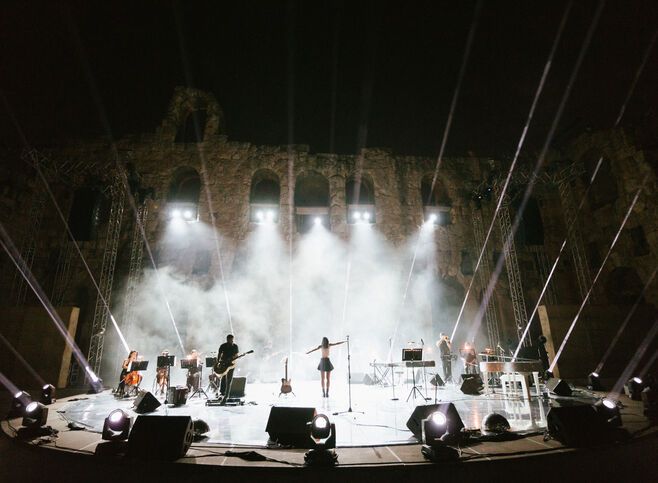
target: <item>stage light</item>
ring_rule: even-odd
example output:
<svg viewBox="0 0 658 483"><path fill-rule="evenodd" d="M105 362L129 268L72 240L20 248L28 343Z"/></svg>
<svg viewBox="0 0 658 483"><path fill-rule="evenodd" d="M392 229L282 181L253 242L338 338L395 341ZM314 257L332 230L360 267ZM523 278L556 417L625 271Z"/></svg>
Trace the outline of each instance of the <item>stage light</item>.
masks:
<svg viewBox="0 0 658 483"><path fill-rule="evenodd" d="M482 421L480 429L481 433L488 436L499 435L506 433L510 430L510 425L507 419L502 415L498 413L493 412L485 416Z"/></svg>
<svg viewBox="0 0 658 483"><path fill-rule="evenodd" d="M42 387L40 401L42 404L47 405L51 404L54 400L55 392L55 388L52 384L47 384Z"/></svg>
<svg viewBox="0 0 658 483"><path fill-rule="evenodd" d="M181 210L177 209L173 209L171 212L171 217L174 219L179 219L181 216Z"/></svg>
<svg viewBox="0 0 658 483"><path fill-rule="evenodd" d="M131 419L125 411L118 409L113 411L105 418L102 433L102 439L108 441L123 441L128 439L131 425Z"/></svg>
<svg viewBox="0 0 658 483"><path fill-rule="evenodd" d="M14 395L9 413L7 417L8 419L20 417L24 416L25 409L28 404L32 402L32 398L27 392L23 391L17 391Z"/></svg>
<svg viewBox="0 0 658 483"><path fill-rule="evenodd" d="M361 213L357 211L356 210L353 214L353 219L358 221L359 220L361 219Z"/></svg>
<svg viewBox="0 0 658 483"><path fill-rule="evenodd" d="M363 215L364 220L366 221L370 221L371 218L371 214L369 212L365 212Z"/></svg>
<svg viewBox="0 0 658 483"><path fill-rule="evenodd" d="M588 388L595 391L602 391L603 387L600 380L600 376L597 372L593 372L588 375Z"/></svg>
<svg viewBox="0 0 658 483"><path fill-rule="evenodd" d="M48 408L42 404L35 401L31 401L25 408L22 424L25 427L33 428L40 427L44 426L46 424L48 415Z"/></svg>
<svg viewBox="0 0 658 483"><path fill-rule="evenodd" d="M428 223L435 224L437 223L438 217L436 213L432 213L428 216L428 220L427 218Z"/></svg>
<svg viewBox="0 0 658 483"><path fill-rule="evenodd" d="M637 401L641 400L641 394L644 387L644 383L641 378L637 377L632 377L627 383L625 387L627 395L633 400Z"/></svg>
<svg viewBox="0 0 658 483"><path fill-rule="evenodd" d="M441 411L447 409L444 407L431 413L427 418L422 421L422 442L421 453L428 459L434 462L453 460L458 459L458 455L457 451L450 447L446 446L446 442L451 441L458 438L458 434L454 433L455 428L453 424L449 424L449 414ZM449 429L453 430L452 434Z"/></svg>
<svg viewBox="0 0 658 483"><path fill-rule="evenodd" d="M262 222L264 219L264 215L262 211L260 210L256 212L256 219L260 222Z"/></svg>
<svg viewBox="0 0 658 483"><path fill-rule="evenodd" d="M314 224L317 225L321 225L322 223L322 219L319 217L315 217L314 220Z"/></svg>
<svg viewBox="0 0 658 483"><path fill-rule="evenodd" d="M447 420L446 416L442 413L438 411L435 412L431 414L429 419L431 420L433 424L435 424L439 426L445 426Z"/></svg>
<svg viewBox="0 0 658 483"><path fill-rule="evenodd" d="M622 423L620 411L615 401L606 397L594 404L594 408L599 416L609 424L613 426L621 426Z"/></svg>
<svg viewBox="0 0 658 483"><path fill-rule="evenodd" d="M337 455L334 450L336 443L336 431L335 424L331 423L326 415L318 413L308 425L310 436L313 442L313 448L305 454L304 459L306 465L311 466L335 466L338 460Z"/></svg>
<svg viewBox="0 0 658 483"><path fill-rule="evenodd" d="M273 222L275 219L275 214L274 210L268 210L266 213L266 218L268 222Z"/></svg>
<svg viewBox="0 0 658 483"><path fill-rule="evenodd" d="M193 216L193 212L190 210L185 210L183 214L183 217L187 220L192 220Z"/></svg>

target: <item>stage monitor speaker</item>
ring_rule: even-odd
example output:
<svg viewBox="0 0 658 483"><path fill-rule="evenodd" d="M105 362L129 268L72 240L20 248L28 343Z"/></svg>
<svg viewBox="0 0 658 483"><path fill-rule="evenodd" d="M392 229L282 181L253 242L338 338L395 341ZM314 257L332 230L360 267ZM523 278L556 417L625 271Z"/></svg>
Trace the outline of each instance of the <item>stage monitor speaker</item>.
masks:
<svg viewBox="0 0 658 483"><path fill-rule="evenodd" d="M233 377L231 384L229 398L241 398L245 397L246 377Z"/></svg>
<svg viewBox="0 0 658 483"><path fill-rule="evenodd" d="M430 414L438 411L444 414L447 420L447 432L451 434L455 434L460 432L464 425L453 403L437 403L439 404L422 405L416 406L406 424L408 429L412 432L415 437L421 440L422 436L422 421L428 418Z"/></svg>
<svg viewBox="0 0 658 483"><path fill-rule="evenodd" d="M140 391L138 395L133 404L134 409L136 413L141 414L152 412L156 410L161 404L155 397L152 393L145 391Z"/></svg>
<svg viewBox="0 0 658 483"><path fill-rule="evenodd" d="M186 386L178 386L174 387L169 387L167 393L167 402L172 405L177 406L185 405L186 403L189 390Z"/></svg>
<svg viewBox="0 0 658 483"><path fill-rule="evenodd" d="M479 375L469 375L465 378L462 374L463 380L460 390L465 394L474 395L479 395L481 390L483 386L483 381Z"/></svg>
<svg viewBox="0 0 658 483"><path fill-rule="evenodd" d="M572 391L569 385L564 381L560 379L555 378L551 378L546 382L546 386L549 391L559 396L572 396Z"/></svg>
<svg viewBox="0 0 658 483"><path fill-rule="evenodd" d="M444 386L445 383L444 382L440 376L439 374L435 374L429 381L432 386Z"/></svg>
<svg viewBox="0 0 658 483"><path fill-rule="evenodd" d="M314 443L310 436L307 423L311 422L316 414L316 409L311 407L284 407L272 406L267 423L266 431L269 435L271 440L283 445L292 446L298 448L314 448Z"/></svg>
<svg viewBox="0 0 658 483"><path fill-rule="evenodd" d="M570 406L551 407L547 415L547 428L550 435L555 439L561 442L566 446L574 447L578 447L599 445L611 441L614 437L614 431L612 427L596 413L596 410L591 405L576 405Z"/></svg>
<svg viewBox="0 0 658 483"><path fill-rule="evenodd" d="M128 455L133 458L139 458L151 460L177 460L185 455L193 441L193 425L191 416L146 416L142 415L137 417L129 436L128 443Z"/></svg>

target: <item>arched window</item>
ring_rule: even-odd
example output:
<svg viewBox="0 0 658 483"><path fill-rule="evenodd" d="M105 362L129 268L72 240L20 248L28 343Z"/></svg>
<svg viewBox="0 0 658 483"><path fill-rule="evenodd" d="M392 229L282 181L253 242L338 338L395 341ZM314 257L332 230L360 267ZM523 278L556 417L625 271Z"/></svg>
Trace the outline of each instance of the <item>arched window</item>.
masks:
<svg viewBox="0 0 658 483"><path fill-rule="evenodd" d="M425 219L439 225L449 225L451 222L450 210L452 203L442 182L437 178L433 185L434 174L428 173L421 180L421 200L424 211Z"/></svg>
<svg viewBox="0 0 658 483"><path fill-rule="evenodd" d="M299 176L296 181L294 198L298 230L302 233L308 231L315 224L321 224L328 228L329 200L329 184L327 179L323 176L314 172L309 172Z"/></svg>
<svg viewBox="0 0 658 483"><path fill-rule="evenodd" d="M274 222L278 221L278 217L280 197L280 187L278 175L271 170L261 169L256 172L252 178L250 194L250 220L253 222Z"/></svg>
<svg viewBox="0 0 658 483"><path fill-rule="evenodd" d="M597 209L609 204L614 203L618 197L618 192L616 179L613 174L610 162L607 158L603 157L601 152L595 149L591 149L583 155L582 161L585 169L585 184L588 185L596 171L596 177L593 182L588 195L589 202L592 209ZM600 159L601 163L597 173L596 169Z"/></svg>
<svg viewBox="0 0 658 483"><path fill-rule="evenodd" d="M375 204L374 189L372 180L366 173L359 176L351 175L346 182L346 198L348 213L348 223L366 222L371 223L375 223Z"/></svg>
<svg viewBox="0 0 658 483"><path fill-rule="evenodd" d="M191 112L186 116L185 120L178 128L175 139L175 143L196 143L203 142L205 132L207 117L207 111L204 109L198 109Z"/></svg>
<svg viewBox="0 0 658 483"><path fill-rule="evenodd" d="M181 167L176 170L172 178L167 198L169 206L168 214L172 218L177 218L182 217L184 220L189 222L198 220L198 208L201 185L201 180L197 171L190 167Z"/></svg>

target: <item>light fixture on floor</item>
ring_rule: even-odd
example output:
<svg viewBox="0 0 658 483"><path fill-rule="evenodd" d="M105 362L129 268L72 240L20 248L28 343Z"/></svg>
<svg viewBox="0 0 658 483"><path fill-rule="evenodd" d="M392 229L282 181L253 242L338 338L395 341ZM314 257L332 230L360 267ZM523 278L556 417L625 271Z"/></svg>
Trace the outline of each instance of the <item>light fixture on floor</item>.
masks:
<svg viewBox="0 0 658 483"><path fill-rule="evenodd" d="M310 423L307 423L310 437L314 444L313 448L305 454L304 459L306 465L311 466L334 466L338 463L338 458L335 452L336 438L336 433L335 424L330 422L327 416L323 414L317 414Z"/></svg>
<svg viewBox="0 0 658 483"><path fill-rule="evenodd" d="M7 419L22 417L24 414L26 406L32 401L30 394L24 391L19 391L14 394L9 412L7 416Z"/></svg>
<svg viewBox="0 0 658 483"><path fill-rule="evenodd" d="M604 398L594 404L594 408L599 416L609 424L613 426L621 426L622 423L620 410L617 404L613 399L608 398Z"/></svg>
<svg viewBox="0 0 658 483"><path fill-rule="evenodd" d="M453 448L446 445L446 442L457 436L449 432L450 427L448 415L438 410L431 413L428 418L422 420L422 439L423 445L420 452L428 459L434 462L440 462L458 459L458 452Z"/></svg>
<svg viewBox="0 0 658 483"><path fill-rule="evenodd" d="M627 382L625 387L626 393L632 400L641 401L641 393L645 386L643 380L639 377L633 377Z"/></svg>
<svg viewBox="0 0 658 483"><path fill-rule="evenodd" d="M588 388L591 390L596 391L600 391L604 390L600 379L600 375L596 372L593 372L588 375Z"/></svg>
<svg viewBox="0 0 658 483"><path fill-rule="evenodd" d="M35 401L31 401L25 408L22 424L22 426L29 428L38 428L46 425L48 414L48 408L44 405Z"/></svg>
<svg viewBox="0 0 658 483"><path fill-rule="evenodd" d="M102 439L108 441L123 441L128 439L131 425L131 419L126 412L120 409L117 409L113 411L105 418L102 433Z"/></svg>
<svg viewBox="0 0 658 483"><path fill-rule="evenodd" d="M51 384L45 384L42 388L41 392L40 401L43 405L48 405L52 404L55 400L55 387Z"/></svg>

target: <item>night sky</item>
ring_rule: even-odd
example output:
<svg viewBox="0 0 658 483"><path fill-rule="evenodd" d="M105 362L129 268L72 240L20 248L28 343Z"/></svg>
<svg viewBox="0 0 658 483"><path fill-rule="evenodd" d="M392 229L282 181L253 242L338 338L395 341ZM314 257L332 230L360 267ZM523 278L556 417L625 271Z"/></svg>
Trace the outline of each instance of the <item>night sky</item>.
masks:
<svg viewBox="0 0 658 483"><path fill-rule="evenodd" d="M233 1L229 2L85 1L4 2L0 10L0 86L5 100L0 107L0 142L5 145L20 142L12 115L32 145L50 144L111 133L115 139L130 133L153 132L162 120L175 85L189 85L213 92L224 109L229 139L260 144L309 144L312 152L354 153L358 146L387 146L399 153L434 155L438 152L476 4L470 1L390 2ZM484 1L446 150L447 154L505 155L514 151L566 3L561 1L488 1ZM560 126L558 141L587 128L611 127L646 49L658 26L658 1L620 0L607 2ZM528 150L536 149L543 142L594 13L597 1L577 1L574 5L528 140ZM658 51L655 47L630 103L624 122L636 125L657 114L658 96Z"/></svg>

